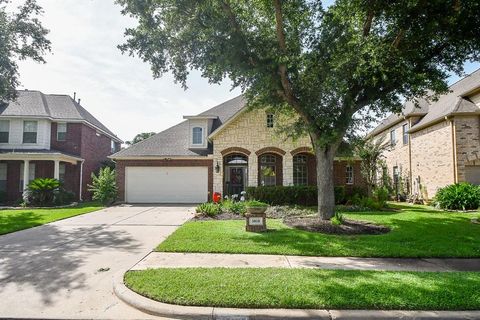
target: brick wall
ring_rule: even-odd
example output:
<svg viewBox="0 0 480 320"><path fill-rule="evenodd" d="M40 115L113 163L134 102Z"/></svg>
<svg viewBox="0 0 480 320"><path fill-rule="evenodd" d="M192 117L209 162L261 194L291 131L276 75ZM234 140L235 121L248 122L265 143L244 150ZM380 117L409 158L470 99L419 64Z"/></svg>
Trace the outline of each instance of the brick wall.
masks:
<svg viewBox="0 0 480 320"><path fill-rule="evenodd" d="M455 116L454 120L455 124L455 134L457 154L457 180L460 182L468 180L465 173L465 165L473 165L480 166L480 116Z"/></svg>
<svg viewBox="0 0 480 320"><path fill-rule="evenodd" d="M51 125L51 148L60 151L73 155L81 156L82 128L86 125L79 123L67 123L66 141L57 141L57 123L53 122Z"/></svg>
<svg viewBox="0 0 480 320"><path fill-rule="evenodd" d="M96 172L101 166L102 162L107 160L107 158L111 153L111 138L99 133L94 129L86 125L82 125L81 132L81 144L80 151L81 149L80 157L85 159L83 167L83 179L82 184L83 188L83 199L91 199L91 194L87 190L87 185L91 183L91 176L92 172Z"/></svg>
<svg viewBox="0 0 480 320"><path fill-rule="evenodd" d="M118 197L119 201L125 201L125 167L130 166L140 166L151 167L155 166L168 167L187 167L204 166L208 167L208 190L211 196L213 192L213 161L210 159L172 159L168 160L164 159L165 160L116 160L116 178L118 189Z"/></svg>

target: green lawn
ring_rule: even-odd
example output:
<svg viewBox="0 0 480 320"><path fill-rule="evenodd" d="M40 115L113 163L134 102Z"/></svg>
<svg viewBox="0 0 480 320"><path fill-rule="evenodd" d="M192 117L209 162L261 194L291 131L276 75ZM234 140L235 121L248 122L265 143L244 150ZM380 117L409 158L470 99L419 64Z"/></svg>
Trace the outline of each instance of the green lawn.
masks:
<svg viewBox="0 0 480 320"><path fill-rule="evenodd" d="M104 207L100 204L95 202L86 202L70 208L46 209L27 209L29 208L18 210L0 210L0 235L17 231L45 224L51 222L95 211Z"/></svg>
<svg viewBox="0 0 480 320"><path fill-rule="evenodd" d="M142 295L161 302L184 305L244 308L285 308L374 309L439 310L478 310L480 306L480 272L449 272L445 273L425 272L397 272L300 269L253 269L249 268L239 269L214 268L210 269L196 268L184 268L180 269L154 269L126 272L125 283L128 287Z"/></svg>
<svg viewBox="0 0 480 320"><path fill-rule="evenodd" d="M288 227L279 220L268 219L267 225L270 230L264 233L249 233L244 231L245 221L194 221L186 223L157 247L157 251L178 252L250 253L323 256L393 257L480 257L480 225L470 223L471 218L480 216L478 213L452 213L440 211L425 206L395 205L400 211L389 211L345 214L349 218L369 221L391 227L391 232L381 235L343 236L328 235L297 230Z"/></svg>

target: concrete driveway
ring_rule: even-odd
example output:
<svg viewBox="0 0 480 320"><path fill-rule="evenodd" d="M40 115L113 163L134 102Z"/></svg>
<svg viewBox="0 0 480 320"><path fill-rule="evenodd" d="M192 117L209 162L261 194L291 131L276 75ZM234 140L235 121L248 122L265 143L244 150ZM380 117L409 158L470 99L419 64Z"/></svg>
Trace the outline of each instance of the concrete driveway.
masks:
<svg viewBox="0 0 480 320"><path fill-rule="evenodd" d="M115 273L129 268L149 253L152 249L192 216L193 207L185 206L125 206L110 208L6 235L0 237L0 318L46 318L145 319L151 317L128 306L115 297L112 288L112 277Z"/></svg>

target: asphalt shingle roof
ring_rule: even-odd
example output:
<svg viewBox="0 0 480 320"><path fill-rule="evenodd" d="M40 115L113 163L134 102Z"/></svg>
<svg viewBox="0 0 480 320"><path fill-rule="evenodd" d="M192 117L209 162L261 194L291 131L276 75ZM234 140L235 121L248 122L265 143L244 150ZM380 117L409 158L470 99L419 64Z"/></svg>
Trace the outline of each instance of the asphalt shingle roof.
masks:
<svg viewBox="0 0 480 320"><path fill-rule="evenodd" d="M122 150L111 156L111 158L131 157L180 156L205 156L212 153L212 148L210 144L208 149L189 149L189 126L188 119L151 137ZM246 101L242 95L225 102L197 115L200 116L218 116L214 121L212 128L212 132L216 130L223 124L231 118L246 106Z"/></svg>
<svg viewBox="0 0 480 320"><path fill-rule="evenodd" d="M0 115L5 117L12 116L41 117L50 118L54 120L71 120L84 121L98 128L111 136L116 138L120 141L117 136L85 109L68 95L48 94L44 94L38 91L26 90L18 91L18 98L15 100L0 108Z"/></svg>
<svg viewBox="0 0 480 320"><path fill-rule="evenodd" d="M419 122L412 126L411 130L426 126L435 122L451 114L460 113L475 113L480 112L479 107L466 98L465 95L475 89L480 87L480 68L469 75L450 86L447 94L440 96L438 100L429 102L424 99L419 99L419 108L415 108L413 101L407 101L404 106L401 114L392 114L383 120L369 135L375 135L387 129L400 120L405 116L419 115L424 117Z"/></svg>

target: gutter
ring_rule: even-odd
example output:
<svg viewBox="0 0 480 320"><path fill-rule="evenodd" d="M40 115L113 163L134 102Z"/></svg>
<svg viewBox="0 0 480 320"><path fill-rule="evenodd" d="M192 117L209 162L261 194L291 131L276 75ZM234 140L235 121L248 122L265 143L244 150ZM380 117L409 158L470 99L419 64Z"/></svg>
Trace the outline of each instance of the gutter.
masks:
<svg viewBox="0 0 480 320"><path fill-rule="evenodd" d="M79 201L83 201L82 193L83 177L83 165L85 161L86 160L82 160L80 166L80 180L79 197Z"/></svg>

